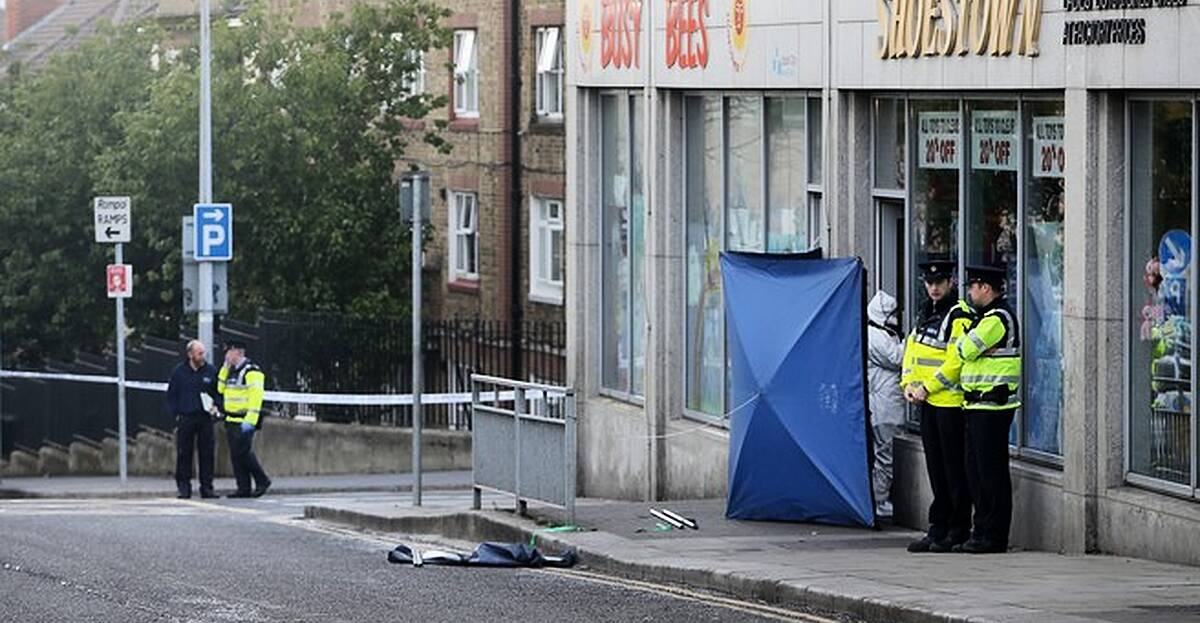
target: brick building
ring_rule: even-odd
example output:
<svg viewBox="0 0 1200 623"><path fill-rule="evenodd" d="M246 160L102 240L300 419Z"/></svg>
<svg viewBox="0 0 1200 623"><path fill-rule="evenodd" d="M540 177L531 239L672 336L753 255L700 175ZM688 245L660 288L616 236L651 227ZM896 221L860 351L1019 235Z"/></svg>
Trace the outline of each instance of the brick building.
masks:
<svg viewBox="0 0 1200 623"><path fill-rule="evenodd" d="M426 247L426 318L474 318L510 322L514 319L561 321L564 315L565 232L564 226L565 127L563 121L563 30L564 4L562 0L527 0L520 3L520 114L513 120L510 3L491 0L460 0L443 3L454 12L447 23L455 32L453 48L429 52L424 60L424 72L415 88L450 97L448 106L411 125L415 135L405 159L397 164L397 172L416 167L430 172L433 239ZM450 122L444 137L454 146L450 154L441 154L419 141L419 133L441 119ZM321 1L296 17L301 24L314 24L350 3ZM519 129L519 193L513 193L512 124ZM514 272L514 257L521 268Z"/></svg>

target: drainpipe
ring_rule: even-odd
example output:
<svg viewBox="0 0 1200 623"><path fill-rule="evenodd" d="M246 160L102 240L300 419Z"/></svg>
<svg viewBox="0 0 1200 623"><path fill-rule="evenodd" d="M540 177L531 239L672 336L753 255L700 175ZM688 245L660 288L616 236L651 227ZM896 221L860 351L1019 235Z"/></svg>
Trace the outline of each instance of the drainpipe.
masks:
<svg viewBox="0 0 1200 623"><path fill-rule="evenodd" d="M523 163L521 148L521 134L522 73L521 54L522 36L521 25L521 2L517 0L508 0L510 31L510 50L509 73L510 107L509 147L510 151L510 233L509 237L510 253L510 316L512 328L511 337L511 377L515 380L525 380L522 343L523 339L522 258L521 248Z"/></svg>

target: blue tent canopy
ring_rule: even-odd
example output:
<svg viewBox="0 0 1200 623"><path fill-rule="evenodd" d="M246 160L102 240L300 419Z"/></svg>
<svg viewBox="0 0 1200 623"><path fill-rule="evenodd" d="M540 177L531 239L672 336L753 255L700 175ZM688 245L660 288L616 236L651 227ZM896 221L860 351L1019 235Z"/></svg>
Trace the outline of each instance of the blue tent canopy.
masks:
<svg viewBox="0 0 1200 623"><path fill-rule="evenodd" d="M731 438L727 516L734 519L800 521L869 526L875 523L870 471L870 444L865 375L865 272L859 259L807 259L799 257L730 253L721 255L729 352L731 360Z"/></svg>

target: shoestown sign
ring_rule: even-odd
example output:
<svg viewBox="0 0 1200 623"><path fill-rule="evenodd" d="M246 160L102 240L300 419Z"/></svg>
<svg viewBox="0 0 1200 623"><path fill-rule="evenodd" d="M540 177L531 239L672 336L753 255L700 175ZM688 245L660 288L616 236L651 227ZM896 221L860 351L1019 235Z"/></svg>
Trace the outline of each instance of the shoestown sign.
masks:
<svg viewBox="0 0 1200 623"><path fill-rule="evenodd" d="M1015 49L1020 56L1038 57L1043 0L877 0L877 13L881 34L876 52L879 59L916 58L923 56L964 56L969 54L1000 56L1010 56ZM1018 32L1018 7L1022 9Z"/></svg>

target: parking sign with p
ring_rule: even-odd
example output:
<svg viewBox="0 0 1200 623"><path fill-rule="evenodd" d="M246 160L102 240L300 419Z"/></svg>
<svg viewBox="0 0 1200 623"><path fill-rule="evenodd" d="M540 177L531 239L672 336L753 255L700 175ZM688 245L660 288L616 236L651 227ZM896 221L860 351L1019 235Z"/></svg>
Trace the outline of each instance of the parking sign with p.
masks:
<svg viewBox="0 0 1200 623"><path fill-rule="evenodd" d="M232 206L228 204L195 204L193 213L195 225L194 232L194 252L196 262L212 262L231 261L233 256L233 237Z"/></svg>

